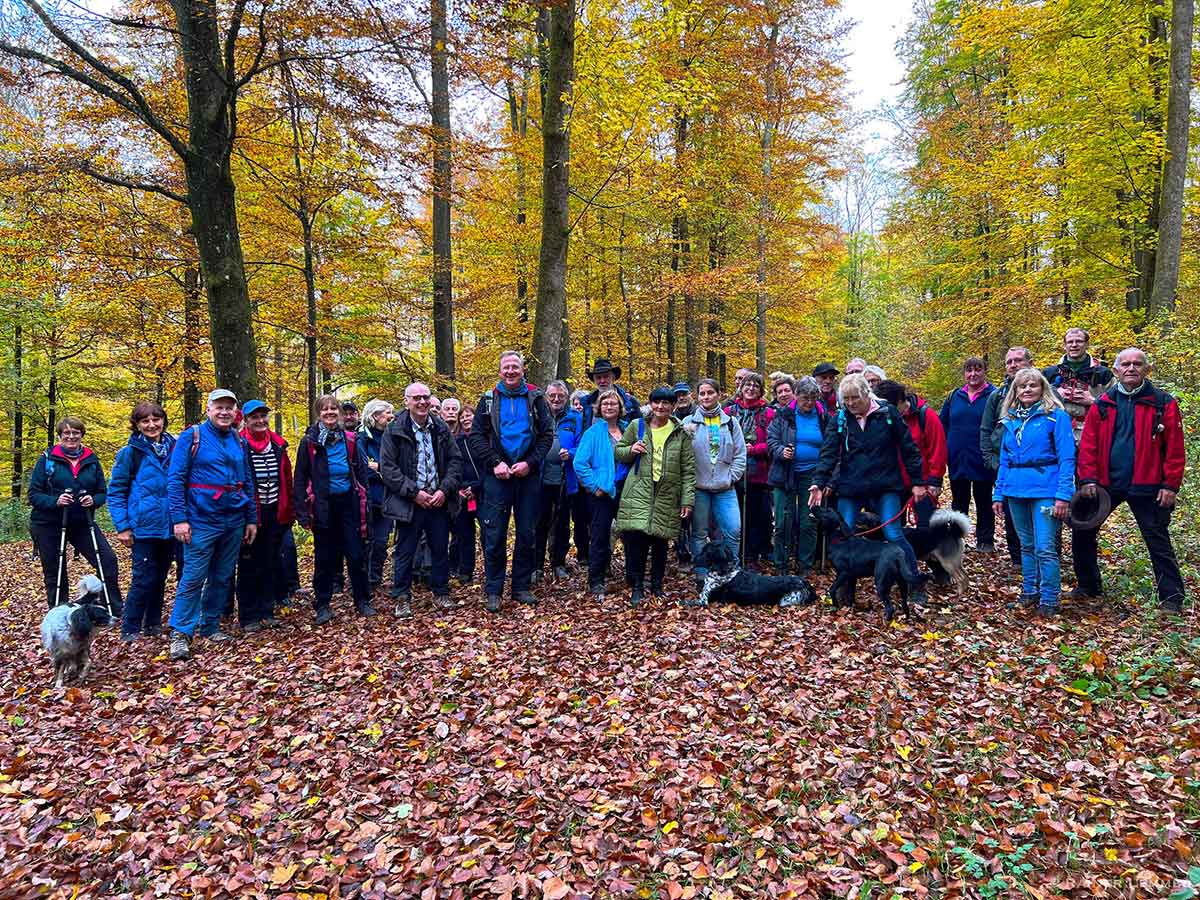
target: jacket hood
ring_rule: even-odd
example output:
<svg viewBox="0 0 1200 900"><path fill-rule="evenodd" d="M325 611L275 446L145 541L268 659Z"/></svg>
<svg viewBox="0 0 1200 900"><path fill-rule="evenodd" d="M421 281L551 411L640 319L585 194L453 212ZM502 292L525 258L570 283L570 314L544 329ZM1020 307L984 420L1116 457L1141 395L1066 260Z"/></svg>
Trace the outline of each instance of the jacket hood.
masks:
<svg viewBox="0 0 1200 900"><path fill-rule="evenodd" d="M88 459L94 457L94 454L89 447L83 446L81 454L77 458L73 459L66 455L60 444L55 444L51 449L49 455L68 464L78 466Z"/></svg>

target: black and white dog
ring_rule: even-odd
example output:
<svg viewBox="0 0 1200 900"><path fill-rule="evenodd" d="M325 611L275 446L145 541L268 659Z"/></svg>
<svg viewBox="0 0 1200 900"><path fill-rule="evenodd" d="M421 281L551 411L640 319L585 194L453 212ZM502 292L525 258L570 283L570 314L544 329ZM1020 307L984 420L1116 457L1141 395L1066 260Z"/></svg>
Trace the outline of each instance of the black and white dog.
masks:
<svg viewBox="0 0 1200 900"><path fill-rule="evenodd" d="M49 655L54 669L56 687L63 687L67 680L84 680L90 669L90 652L94 629L111 624L112 619L105 604L103 584L94 576L89 575L79 582L76 598L70 603L61 604L49 610L40 625L42 644Z"/></svg>
<svg viewBox="0 0 1200 900"><path fill-rule="evenodd" d="M928 526L904 527L904 534L919 560L938 565L934 567L934 582L938 584L947 583L938 576L943 574L956 589L957 598L961 600L967 583L963 562L965 551L965 540L971 529L970 519L965 515L951 509L938 509L933 512ZM859 515L856 525L856 532L869 531L871 539L882 540L882 533L879 529L880 520L874 513L864 512Z"/></svg>
<svg viewBox="0 0 1200 900"><path fill-rule="evenodd" d="M899 588L901 608L907 620L912 621L908 600L911 592L919 591L928 577L922 575L914 579L910 574L904 552L898 545L855 535L839 514L831 507L821 507L814 512L830 537L829 559L837 574L829 590L836 611L853 605L854 587L858 578L871 577L874 581L876 594L883 606L885 621L890 623L896 612L891 597L893 589Z"/></svg>
<svg viewBox="0 0 1200 900"><path fill-rule="evenodd" d="M777 605L783 607L812 605L816 600L816 592L806 579L796 576L769 576L745 571L739 567L736 555L721 540L705 544L694 559L694 566L708 570L698 600L686 601L688 605L704 606L719 602L731 602L740 606Z"/></svg>

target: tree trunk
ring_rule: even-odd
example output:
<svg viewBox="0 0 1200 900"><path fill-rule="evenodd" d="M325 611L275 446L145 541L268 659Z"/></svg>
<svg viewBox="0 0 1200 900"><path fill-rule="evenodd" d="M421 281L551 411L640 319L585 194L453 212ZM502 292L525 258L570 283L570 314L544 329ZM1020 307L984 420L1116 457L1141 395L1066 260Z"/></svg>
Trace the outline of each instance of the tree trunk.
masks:
<svg viewBox="0 0 1200 900"><path fill-rule="evenodd" d="M24 410L23 397L23 329L19 321L14 325L13 364L13 406L12 419L13 423L11 496L15 498L21 498L23 487Z"/></svg>
<svg viewBox="0 0 1200 900"><path fill-rule="evenodd" d="M618 268L617 272L618 286L624 308L626 355L627 361L625 375L631 382L634 377L634 360L633 317L631 304L628 295L625 278L625 253L626 213L622 211L620 219L618 238ZM629 182L629 178L627 174L627 187Z"/></svg>
<svg viewBox="0 0 1200 900"><path fill-rule="evenodd" d="M761 141L761 176L762 180L759 209L759 220L756 232L756 251L758 262L756 277L757 288L756 303L756 369L760 372L766 371L767 314L769 303L768 276L769 271L767 254L768 234L772 210L771 199L772 153L777 124L776 116L777 92L777 51L779 27L778 22L772 22L767 43L768 57L765 78L766 104Z"/></svg>
<svg viewBox="0 0 1200 900"><path fill-rule="evenodd" d="M542 72L544 100L542 115L543 165L542 231L539 258L537 299L532 345L533 381L544 385L555 378L566 315L566 271L569 230L568 207L569 175L569 138L566 122L574 75L575 0L559 0L549 11L546 66Z"/></svg>
<svg viewBox="0 0 1200 900"><path fill-rule="evenodd" d="M455 377L455 357L453 315L451 226L452 145L447 56L447 0L431 0L431 71L432 93L431 114L434 158L433 167L433 316L435 367L442 389L452 389Z"/></svg>
<svg viewBox="0 0 1200 900"><path fill-rule="evenodd" d="M1151 314L1174 310L1178 285L1182 235L1183 208L1187 173L1190 118L1190 94L1194 0L1172 0L1170 74L1168 88L1166 139L1167 158L1162 180L1158 240L1153 287L1149 305Z"/></svg>
<svg viewBox="0 0 1200 900"><path fill-rule="evenodd" d="M47 449L55 444L56 438L55 428L58 415L57 409L58 399L58 381L56 360L51 349L49 362L50 368L47 390L46 444Z"/></svg>
<svg viewBox="0 0 1200 900"><path fill-rule="evenodd" d="M277 328L274 343L274 395L273 399L274 417L274 429L277 434L282 434L283 426L283 368L284 362L282 333Z"/></svg>
<svg viewBox="0 0 1200 900"><path fill-rule="evenodd" d="M307 320L305 333L307 406L309 410L313 409L318 396L318 300L315 275L315 258L312 231L312 222L308 207L307 198L301 193L297 213L302 229Z"/></svg>
<svg viewBox="0 0 1200 900"><path fill-rule="evenodd" d="M528 266L524 251L525 229L527 218L527 166L522 150L528 131L528 103L533 50L530 42L527 38L523 44L522 62L519 93L510 80L507 85L509 107L510 129L515 146L514 156L517 239L515 243L516 298L518 322L528 322ZM539 10L538 19L540 24L545 9Z"/></svg>
<svg viewBox="0 0 1200 900"><path fill-rule="evenodd" d="M201 391L198 383L200 368L198 357L200 316L200 297L202 288L199 268L195 265L188 265L183 274L184 291L184 339L185 343L183 367L184 374L183 389L183 420L185 425L199 423L202 414Z"/></svg>
<svg viewBox="0 0 1200 900"><path fill-rule="evenodd" d="M1132 256L1135 274L1127 290L1126 306L1131 310L1145 309L1149 304L1153 293L1155 272L1157 267L1155 241L1159 231L1162 170L1155 172L1155 182L1145 194L1150 198L1145 219L1139 231L1136 225L1132 237ZM1154 45L1167 43L1167 25L1156 9L1150 16L1148 32L1147 49L1153 98L1143 118L1148 132L1156 134L1164 131L1160 113L1162 73L1165 55Z"/></svg>
<svg viewBox="0 0 1200 900"><path fill-rule="evenodd" d="M685 350L685 366L688 382L694 382L699 376L699 328L693 293L687 286L680 291L683 303ZM676 276L682 275L685 283L690 271L690 229L686 206L677 209L672 221L673 246L672 251L672 269ZM674 120L674 148L676 175L682 191L687 180L686 161L689 121L687 114L680 109L676 109Z"/></svg>

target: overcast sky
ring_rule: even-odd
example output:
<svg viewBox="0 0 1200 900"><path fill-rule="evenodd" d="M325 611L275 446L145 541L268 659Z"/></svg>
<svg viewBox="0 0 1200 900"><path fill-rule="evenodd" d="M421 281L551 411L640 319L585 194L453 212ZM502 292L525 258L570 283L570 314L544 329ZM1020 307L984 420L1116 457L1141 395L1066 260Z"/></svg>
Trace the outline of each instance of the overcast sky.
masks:
<svg viewBox="0 0 1200 900"><path fill-rule="evenodd" d="M895 44L913 18L911 0L843 0L843 15L855 24L847 42L848 56L846 60L853 106L856 110L867 113L878 109L882 103L896 105L904 68L896 55ZM877 118L867 129L879 133L881 138L891 138L893 130Z"/></svg>

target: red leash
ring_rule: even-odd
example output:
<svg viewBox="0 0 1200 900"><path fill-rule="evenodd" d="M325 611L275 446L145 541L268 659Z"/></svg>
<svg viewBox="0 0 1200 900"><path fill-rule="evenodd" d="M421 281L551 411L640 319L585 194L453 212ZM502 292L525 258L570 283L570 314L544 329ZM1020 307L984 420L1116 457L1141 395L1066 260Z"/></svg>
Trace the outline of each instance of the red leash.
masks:
<svg viewBox="0 0 1200 900"><path fill-rule="evenodd" d="M898 513L879 525L861 532L855 532L854 536L859 537L872 533L883 528L887 525L895 521L905 514L913 506L913 500L911 495L906 502L901 508Z"/></svg>

